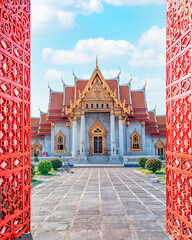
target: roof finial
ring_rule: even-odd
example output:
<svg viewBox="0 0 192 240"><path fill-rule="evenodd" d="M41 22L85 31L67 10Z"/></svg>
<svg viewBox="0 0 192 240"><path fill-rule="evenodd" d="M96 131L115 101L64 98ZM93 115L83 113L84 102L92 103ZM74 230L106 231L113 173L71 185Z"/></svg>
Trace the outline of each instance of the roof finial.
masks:
<svg viewBox="0 0 192 240"><path fill-rule="evenodd" d="M119 67L118 79L119 77L120 79L121 72L121 68Z"/></svg>
<svg viewBox="0 0 192 240"><path fill-rule="evenodd" d="M72 72L72 73L74 77L74 81L76 82L77 78L74 72L74 68Z"/></svg>
<svg viewBox="0 0 192 240"><path fill-rule="evenodd" d="M98 56L96 54L96 68L98 68Z"/></svg>
<svg viewBox="0 0 192 240"><path fill-rule="evenodd" d="M145 80L144 89L145 91L147 84L147 80Z"/></svg>
<svg viewBox="0 0 192 240"><path fill-rule="evenodd" d="M129 85L132 81L133 79L131 74L130 78L129 83Z"/></svg>
<svg viewBox="0 0 192 240"><path fill-rule="evenodd" d="M156 114L157 107L156 103L155 105L155 110L154 108L155 112Z"/></svg>
<svg viewBox="0 0 192 240"><path fill-rule="evenodd" d="M50 91L51 89L51 88L49 84L49 83L48 81L48 87Z"/></svg>

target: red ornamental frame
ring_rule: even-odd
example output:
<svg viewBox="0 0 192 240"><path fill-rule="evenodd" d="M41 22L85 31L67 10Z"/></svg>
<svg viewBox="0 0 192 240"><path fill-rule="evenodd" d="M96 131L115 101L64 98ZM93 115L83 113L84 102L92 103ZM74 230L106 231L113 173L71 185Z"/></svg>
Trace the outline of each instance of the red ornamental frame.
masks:
<svg viewBox="0 0 192 240"><path fill-rule="evenodd" d="M31 198L30 175L30 0L0 0L0 239L4 240L15 239L22 236L24 232L30 232L30 196Z"/></svg>
<svg viewBox="0 0 192 240"><path fill-rule="evenodd" d="M192 90L191 86L192 80L192 40L192 0L167 0L167 45L166 60L167 64L166 93L167 123L167 233L174 236L174 240L192 240L192 131L191 120L192 114L191 110L192 98Z"/></svg>

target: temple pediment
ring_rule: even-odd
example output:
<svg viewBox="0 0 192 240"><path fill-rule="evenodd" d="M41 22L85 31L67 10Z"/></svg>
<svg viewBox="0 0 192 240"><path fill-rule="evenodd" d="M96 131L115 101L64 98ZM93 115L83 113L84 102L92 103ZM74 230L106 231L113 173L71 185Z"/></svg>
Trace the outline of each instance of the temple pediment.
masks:
<svg viewBox="0 0 192 240"><path fill-rule="evenodd" d="M98 67L97 65L90 79L87 83L84 89L78 93L79 97L76 101L70 103L70 108L66 107L65 110L66 115L68 116L70 120L76 115L79 115L84 114L87 103L90 102L93 104L90 110L88 111L91 111L98 107L97 103L102 102L111 108L113 112L115 109L117 115L122 114L125 119L130 113L130 106L126 107L125 105L125 101L123 102L117 98L116 88L113 92L112 90L109 86L107 82L104 78L101 72Z"/></svg>

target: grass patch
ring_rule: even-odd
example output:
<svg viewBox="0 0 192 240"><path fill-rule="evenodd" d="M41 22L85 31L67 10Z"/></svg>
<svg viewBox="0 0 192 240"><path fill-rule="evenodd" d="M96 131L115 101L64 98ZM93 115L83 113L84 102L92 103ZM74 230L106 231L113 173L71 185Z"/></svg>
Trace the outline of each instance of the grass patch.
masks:
<svg viewBox="0 0 192 240"><path fill-rule="evenodd" d="M135 170L145 174L153 174L153 172L148 170L149 169L138 168L136 169ZM156 175L165 175L164 169L161 169L161 170L154 173Z"/></svg>
<svg viewBox="0 0 192 240"><path fill-rule="evenodd" d="M31 184L32 186L37 183L40 182L41 182L41 180L35 179L31 179Z"/></svg>
<svg viewBox="0 0 192 240"><path fill-rule="evenodd" d="M43 174L37 171L36 172L35 176L50 176L58 174L60 171L61 170L51 170L49 173L45 174Z"/></svg>
<svg viewBox="0 0 192 240"><path fill-rule="evenodd" d="M163 182L166 183L166 177L162 177L164 178L162 178L157 179Z"/></svg>

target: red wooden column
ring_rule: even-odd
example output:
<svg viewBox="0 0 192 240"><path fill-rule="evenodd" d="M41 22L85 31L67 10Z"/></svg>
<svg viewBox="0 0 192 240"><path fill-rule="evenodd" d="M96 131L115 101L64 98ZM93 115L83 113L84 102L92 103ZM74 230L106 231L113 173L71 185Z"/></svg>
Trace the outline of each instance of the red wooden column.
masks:
<svg viewBox="0 0 192 240"><path fill-rule="evenodd" d="M192 80L192 65L191 61L192 53L192 43L191 39L192 35L192 0L167 0L167 78L166 82L167 86L167 101L166 105L167 109L167 232L172 235L173 235L175 240L188 240L192 239L192 132L191 119L192 115L191 111L192 97L192 90L191 86Z"/></svg>
<svg viewBox="0 0 192 240"><path fill-rule="evenodd" d="M30 0L0 0L0 239L4 240L12 239L16 239L26 232L30 232Z"/></svg>

